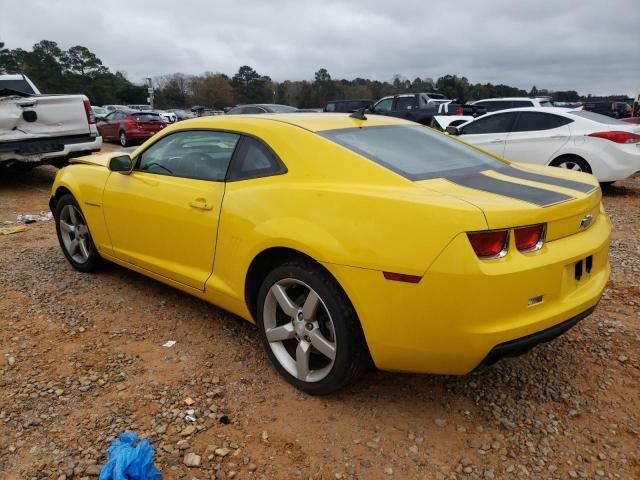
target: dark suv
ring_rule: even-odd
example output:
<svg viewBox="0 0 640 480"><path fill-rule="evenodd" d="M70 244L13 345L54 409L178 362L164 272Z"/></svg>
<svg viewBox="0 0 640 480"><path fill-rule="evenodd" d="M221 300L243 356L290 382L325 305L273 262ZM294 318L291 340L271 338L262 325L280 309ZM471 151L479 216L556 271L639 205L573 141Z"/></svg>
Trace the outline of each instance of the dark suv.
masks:
<svg viewBox="0 0 640 480"><path fill-rule="evenodd" d="M350 113L362 108L368 109L375 103L371 100L363 99L357 99L353 100L333 100L328 102L324 107L323 112L331 112Z"/></svg>
<svg viewBox="0 0 640 480"><path fill-rule="evenodd" d="M615 118L626 118L632 116L632 108L627 102L613 101L608 102L585 102L583 106L583 110L591 111Z"/></svg>
<svg viewBox="0 0 640 480"><path fill-rule="evenodd" d="M403 118L426 125L430 125L434 116L439 115L467 115L475 117L486 113L485 107L478 107L471 105L463 105L454 103L442 95L433 93L413 93L411 94L401 94L385 97L374 104L370 109L375 114L385 115Z"/></svg>

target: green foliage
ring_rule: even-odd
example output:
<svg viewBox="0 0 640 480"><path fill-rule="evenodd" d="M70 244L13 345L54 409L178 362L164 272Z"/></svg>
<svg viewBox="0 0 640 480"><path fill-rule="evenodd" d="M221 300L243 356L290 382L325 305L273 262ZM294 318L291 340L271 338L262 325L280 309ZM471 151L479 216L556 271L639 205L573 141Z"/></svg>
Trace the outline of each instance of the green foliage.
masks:
<svg viewBox="0 0 640 480"><path fill-rule="evenodd" d="M25 73L43 93L81 93L87 95L91 102L98 105L114 103L145 103L147 95L146 87L132 84L123 73L111 73L97 56L84 46L76 46L64 51L54 41L44 40L35 44L30 52L20 48L0 50L0 73Z"/></svg>
<svg viewBox="0 0 640 480"><path fill-rule="evenodd" d="M231 79L231 84L234 90L239 103L269 103L273 102L273 92L271 88L271 79L266 76L262 76L250 66L245 65L240 67L238 71Z"/></svg>

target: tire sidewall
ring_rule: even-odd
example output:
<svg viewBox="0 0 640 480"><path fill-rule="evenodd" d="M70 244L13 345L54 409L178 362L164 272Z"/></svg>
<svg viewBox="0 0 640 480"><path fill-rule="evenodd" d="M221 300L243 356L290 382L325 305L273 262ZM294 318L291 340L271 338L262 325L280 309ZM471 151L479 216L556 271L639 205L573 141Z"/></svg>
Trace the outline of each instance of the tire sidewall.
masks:
<svg viewBox="0 0 640 480"><path fill-rule="evenodd" d="M327 274L316 268L295 262L285 264L275 268L264 280L259 290L256 315L256 321L262 342L272 363L282 376L299 389L313 395L318 395L330 393L344 386L353 375L351 371L359 347L358 329L354 329L353 321L357 321L353 308L345 297L331 282L335 282ZM281 365L275 356L266 337L263 314L265 300L270 289L277 281L287 278L293 278L303 282L316 291L324 303L333 321L336 339L336 356L332 369L325 378L317 382L304 382L293 376Z"/></svg>
<svg viewBox="0 0 640 480"><path fill-rule="evenodd" d="M118 141L121 146L124 147L128 146L128 139L125 132L120 132L118 136ZM123 135L124 137L124 142L123 139Z"/></svg>
<svg viewBox="0 0 640 480"><path fill-rule="evenodd" d="M73 205L81 212L86 222L86 216L73 196L69 194L65 194L60 198L56 204L54 215L57 236L62 252L69 263L77 270L84 273L88 273L94 271L100 263L100 257L96 248L90 231L89 232L89 238L90 242L89 249L89 257L87 262L81 263L75 261L69 254L66 249L61 235L60 222L60 215L64 207L68 205ZM86 228L89 228L88 223Z"/></svg>

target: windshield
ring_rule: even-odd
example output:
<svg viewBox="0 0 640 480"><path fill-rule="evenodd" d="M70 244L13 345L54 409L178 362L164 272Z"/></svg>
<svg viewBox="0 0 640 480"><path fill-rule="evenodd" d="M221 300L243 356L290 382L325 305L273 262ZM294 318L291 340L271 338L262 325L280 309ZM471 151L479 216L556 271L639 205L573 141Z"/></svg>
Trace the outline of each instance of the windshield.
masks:
<svg viewBox="0 0 640 480"><path fill-rule="evenodd" d="M591 120L602 124L609 125L622 125L629 126L629 124L620 120L604 115L589 111L583 110L578 110L576 111L571 111L566 113Z"/></svg>
<svg viewBox="0 0 640 480"><path fill-rule="evenodd" d="M133 115L136 121L142 122L147 121L161 121L161 119L160 115L153 113L146 113L142 114L135 114Z"/></svg>
<svg viewBox="0 0 640 480"><path fill-rule="evenodd" d="M506 165L502 162L463 143L419 125L395 125L344 129L320 132L319 134L411 180L420 180L441 177L449 177L491 169L497 170Z"/></svg>
<svg viewBox="0 0 640 480"><path fill-rule="evenodd" d="M271 112L278 113L285 113L294 112L298 110L296 108L284 105L269 105L268 107Z"/></svg>

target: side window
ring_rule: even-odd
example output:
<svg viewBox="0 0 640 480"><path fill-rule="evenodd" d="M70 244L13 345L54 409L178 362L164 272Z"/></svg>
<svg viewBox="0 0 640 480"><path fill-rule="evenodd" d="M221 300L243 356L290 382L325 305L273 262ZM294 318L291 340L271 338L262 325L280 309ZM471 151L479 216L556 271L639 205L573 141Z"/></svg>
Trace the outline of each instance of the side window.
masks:
<svg viewBox="0 0 640 480"><path fill-rule="evenodd" d="M511 101L511 108L530 107L534 106L532 101L526 100L514 100L516 101Z"/></svg>
<svg viewBox="0 0 640 480"><path fill-rule="evenodd" d="M246 114L256 114L265 113L265 112L262 108L256 107L244 107L244 108L241 113Z"/></svg>
<svg viewBox="0 0 640 480"><path fill-rule="evenodd" d="M217 181L224 181L232 156L240 135L232 133L203 130L195 130L193 131L183 131L168 135L160 139L142 153L138 158L136 170L158 174L178 177Z"/></svg>
<svg viewBox="0 0 640 480"><path fill-rule="evenodd" d="M539 112L521 112L512 132L538 131L552 129L560 127L569 123L573 120L556 115Z"/></svg>
<svg viewBox="0 0 640 480"><path fill-rule="evenodd" d="M389 98L381 100L374 107L376 111L386 112L391 111L393 100L392 98Z"/></svg>
<svg viewBox="0 0 640 480"><path fill-rule="evenodd" d="M395 111L403 111L410 110L415 108L416 99L414 95L409 97L397 97L396 100Z"/></svg>
<svg viewBox="0 0 640 480"><path fill-rule="evenodd" d="M325 111L330 112L334 112L336 109L336 104L334 103L328 103L326 106L326 107Z"/></svg>
<svg viewBox="0 0 640 480"><path fill-rule="evenodd" d="M506 133L510 131L517 114L514 111L509 113L499 114L481 117L479 119L472 122L466 126L462 127L461 132L463 134L485 134Z"/></svg>
<svg viewBox="0 0 640 480"><path fill-rule="evenodd" d="M227 178L228 181L239 180L274 175L285 172L286 168L266 145L260 141L251 137L245 136L242 139Z"/></svg>

